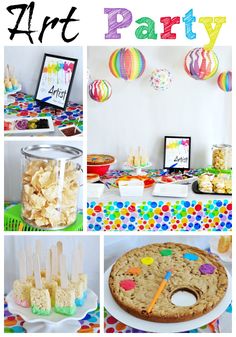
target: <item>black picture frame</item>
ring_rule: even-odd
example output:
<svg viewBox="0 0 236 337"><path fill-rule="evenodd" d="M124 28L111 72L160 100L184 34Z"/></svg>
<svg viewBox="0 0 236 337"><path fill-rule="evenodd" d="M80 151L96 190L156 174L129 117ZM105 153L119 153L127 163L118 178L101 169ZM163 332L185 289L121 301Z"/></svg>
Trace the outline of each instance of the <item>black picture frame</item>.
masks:
<svg viewBox="0 0 236 337"><path fill-rule="evenodd" d="M65 56L57 55L46 53L45 52L43 59L38 81L36 88L35 96L35 100L41 107L50 106L54 108L65 110L65 109L67 105L73 82L75 74L78 61L78 59ZM45 67L47 59L48 58L52 58L61 62L73 62L73 67L67 88L64 101L63 100L63 105L57 104L48 100L46 101L41 100L43 99L39 99L39 93L42 83L43 71Z"/></svg>
<svg viewBox="0 0 236 337"><path fill-rule="evenodd" d="M166 169L170 170L171 172L188 170L190 169L191 159L191 137L187 136L165 136L164 139L164 157L163 168ZM172 140L183 140L188 141L187 163L187 165L177 165L174 167L170 167L173 165L168 165L167 156L168 155L167 150L167 143L169 139ZM175 164L175 160L173 160L173 164Z"/></svg>

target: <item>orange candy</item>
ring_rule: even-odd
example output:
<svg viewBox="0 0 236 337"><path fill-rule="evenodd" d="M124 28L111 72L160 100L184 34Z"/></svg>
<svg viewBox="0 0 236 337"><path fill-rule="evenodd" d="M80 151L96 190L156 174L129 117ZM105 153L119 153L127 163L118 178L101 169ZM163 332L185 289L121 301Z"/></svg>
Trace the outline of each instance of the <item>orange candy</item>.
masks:
<svg viewBox="0 0 236 337"><path fill-rule="evenodd" d="M126 272L129 274L136 275L140 275L141 271L141 269L137 267L132 267Z"/></svg>

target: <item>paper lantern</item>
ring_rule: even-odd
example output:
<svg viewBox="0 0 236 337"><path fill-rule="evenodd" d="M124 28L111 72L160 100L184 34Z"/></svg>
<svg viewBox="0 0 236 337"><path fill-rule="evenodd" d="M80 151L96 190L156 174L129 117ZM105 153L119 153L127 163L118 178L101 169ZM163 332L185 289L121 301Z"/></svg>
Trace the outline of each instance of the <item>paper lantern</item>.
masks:
<svg viewBox="0 0 236 337"><path fill-rule="evenodd" d="M150 77L151 86L156 90L164 90L168 89L171 84L172 80L171 72L166 69L156 69L152 71L151 78Z"/></svg>
<svg viewBox="0 0 236 337"><path fill-rule="evenodd" d="M111 96L112 92L112 88L109 82L105 80L94 80L89 86L89 94L92 99L98 102L104 102L108 100Z"/></svg>
<svg viewBox="0 0 236 337"><path fill-rule="evenodd" d="M134 80L140 77L143 73L145 69L146 63L145 59L143 55L138 49L134 48L122 48L116 50L111 54L109 62L109 67L112 74L117 78L121 78L125 80Z"/></svg>
<svg viewBox="0 0 236 337"><path fill-rule="evenodd" d="M230 71L226 71L228 72L222 72L219 76L217 82L219 87L224 91L228 92L232 91L232 72Z"/></svg>
<svg viewBox="0 0 236 337"><path fill-rule="evenodd" d="M203 48L196 48L188 52L185 58L185 62L184 66L186 71L188 75L197 80L206 80L214 76L217 71L219 62L217 57L213 50L206 50Z"/></svg>

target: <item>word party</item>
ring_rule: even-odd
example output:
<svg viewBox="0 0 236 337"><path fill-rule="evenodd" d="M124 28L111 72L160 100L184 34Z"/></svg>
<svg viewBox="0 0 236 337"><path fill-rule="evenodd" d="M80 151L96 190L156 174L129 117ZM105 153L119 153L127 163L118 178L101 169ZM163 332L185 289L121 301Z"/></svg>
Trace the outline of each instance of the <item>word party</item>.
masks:
<svg viewBox="0 0 236 337"><path fill-rule="evenodd" d="M125 8L104 8L104 14L108 14L108 31L105 35L105 39L121 39L121 35L120 30L124 29L129 27L133 21L133 17L131 11ZM211 17L200 17L197 21L203 25L209 37L209 42L203 47L208 50L213 48L215 44L223 24L226 23L226 16L221 16ZM155 40L159 37L155 29L155 21L148 17L141 17L134 22L140 26L135 29L135 35L137 39L150 39ZM160 39L176 39L176 34L172 30L174 25L179 25L181 21L181 17L179 16L172 17L168 16L164 17L160 17L160 21L163 25L163 31L160 35ZM182 22L184 23L185 27L185 34L186 38L191 40L196 39L197 34L194 32L193 25L196 21L196 18L193 13L193 9L190 9L182 18Z"/></svg>

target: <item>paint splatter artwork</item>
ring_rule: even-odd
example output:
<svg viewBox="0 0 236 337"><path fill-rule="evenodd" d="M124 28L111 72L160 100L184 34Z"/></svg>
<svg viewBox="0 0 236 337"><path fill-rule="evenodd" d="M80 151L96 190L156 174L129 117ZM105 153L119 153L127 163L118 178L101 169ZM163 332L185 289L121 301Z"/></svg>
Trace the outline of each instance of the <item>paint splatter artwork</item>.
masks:
<svg viewBox="0 0 236 337"><path fill-rule="evenodd" d="M44 59L41 73L37 91L36 96L36 100L50 104L60 108L64 108L66 104L70 90L73 78L73 75L76 67L77 61L76 59L69 59L61 57L46 54Z"/></svg>

